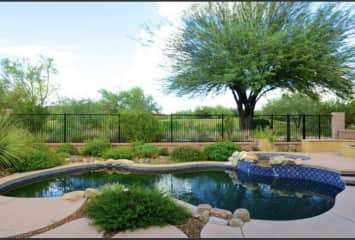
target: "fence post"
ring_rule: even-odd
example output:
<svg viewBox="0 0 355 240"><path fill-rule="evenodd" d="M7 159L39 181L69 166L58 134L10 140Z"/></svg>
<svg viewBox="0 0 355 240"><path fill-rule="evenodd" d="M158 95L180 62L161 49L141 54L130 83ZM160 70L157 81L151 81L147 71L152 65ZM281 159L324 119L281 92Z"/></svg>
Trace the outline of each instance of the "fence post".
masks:
<svg viewBox="0 0 355 240"><path fill-rule="evenodd" d="M222 141L224 141L224 114L223 112L221 116L222 122L221 129Z"/></svg>
<svg viewBox="0 0 355 240"><path fill-rule="evenodd" d="M271 124L270 128L273 129L273 124L274 116L275 115L271 114L271 121L270 126Z"/></svg>
<svg viewBox="0 0 355 240"><path fill-rule="evenodd" d="M290 142L291 138L290 129L290 116L287 112L287 119L286 117L287 123L287 142Z"/></svg>
<svg viewBox="0 0 355 240"><path fill-rule="evenodd" d="M321 139L321 116L319 113L318 118L318 138Z"/></svg>
<svg viewBox="0 0 355 240"><path fill-rule="evenodd" d="M118 141L120 144L121 140L121 123L120 114L118 114Z"/></svg>
<svg viewBox="0 0 355 240"><path fill-rule="evenodd" d="M63 142L66 143L67 141L67 113L64 113L64 117L63 121L64 119L63 128L63 138L64 136Z"/></svg>
<svg viewBox="0 0 355 240"><path fill-rule="evenodd" d="M171 112L170 117L170 142L173 142L173 115Z"/></svg>
<svg viewBox="0 0 355 240"><path fill-rule="evenodd" d="M306 139L306 116L304 113L303 116L302 131L303 139Z"/></svg>

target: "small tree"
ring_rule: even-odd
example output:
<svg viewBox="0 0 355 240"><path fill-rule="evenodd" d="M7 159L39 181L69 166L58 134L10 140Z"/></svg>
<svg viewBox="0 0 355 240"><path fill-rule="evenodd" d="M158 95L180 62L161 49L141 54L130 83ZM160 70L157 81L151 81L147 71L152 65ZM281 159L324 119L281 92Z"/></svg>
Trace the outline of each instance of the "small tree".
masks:
<svg viewBox="0 0 355 240"><path fill-rule="evenodd" d="M170 40L166 49L166 56L172 60L170 76L164 80L168 91L183 95L188 94L193 95L230 90L234 97L241 120L239 125L243 129L250 128L255 106L259 99L267 93L275 89L284 89L294 92L301 92L309 96L314 97L321 92L331 92L342 98L348 98L352 93L354 68L350 65L354 61L355 49L347 40L353 36L355 19L350 10L336 10L334 4L324 4L313 14L309 9L309 4L302 2L254 2L220 3L213 2L208 4L196 5L187 11L183 18L183 25Z"/></svg>

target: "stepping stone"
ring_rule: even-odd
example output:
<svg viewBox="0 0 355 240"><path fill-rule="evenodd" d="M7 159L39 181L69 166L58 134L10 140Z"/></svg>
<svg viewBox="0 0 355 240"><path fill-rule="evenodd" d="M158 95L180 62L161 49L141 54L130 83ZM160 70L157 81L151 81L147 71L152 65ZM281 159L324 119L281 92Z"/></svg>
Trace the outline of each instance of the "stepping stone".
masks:
<svg viewBox="0 0 355 240"><path fill-rule="evenodd" d="M35 238L98 238L102 237L102 234L98 232L98 229L90 224L90 220L86 218L82 218L72 221L53 229L38 235L32 236Z"/></svg>
<svg viewBox="0 0 355 240"><path fill-rule="evenodd" d="M113 236L113 238L187 238L187 237L181 230L176 227L171 225L167 225L162 227L156 226L149 227L144 229L143 228L131 231L127 231L121 232Z"/></svg>
<svg viewBox="0 0 355 240"><path fill-rule="evenodd" d="M243 238L240 228L236 227L231 227L219 224L209 223L207 223L204 227L201 232L201 238Z"/></svg>

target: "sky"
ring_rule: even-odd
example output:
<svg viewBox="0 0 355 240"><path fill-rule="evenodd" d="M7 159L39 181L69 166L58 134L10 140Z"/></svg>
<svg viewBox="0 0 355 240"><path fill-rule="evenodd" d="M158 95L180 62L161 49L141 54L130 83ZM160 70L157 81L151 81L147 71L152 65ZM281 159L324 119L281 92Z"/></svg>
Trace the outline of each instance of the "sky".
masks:
<svg viewBox="0 0 355 240"><path fill-rule="evenodd" d="M21 57L27 57L35 61L41 53L54 59L58 72L54 80L59 89L57 95L52 97L52 102L64 97L99 99L98 89L105 89L115 91L126 90L137 86L142 88L146 94L152 95L162 108L162 113L170 113L181 110L191 109L202 105L214 106L219 104L228 107L235 107L235 103L230 92L216 96L212 95L197 98L181 97L165 94L162 90L162 83L161 79L167 75L164 69L159 66L165 63L161 48L174 30L172 26L164 26L154 31L154 44L144 46L136 40L147 36L143 24L157 24L165 19L172 21L175 25L179 25L182 11L193 3L177 2L109 2L102 3L96 2L69 2L28 3L22 2L12 3L0 2L0 58L8 57L12 58ZM275 91L260 100L257 109L269 100L280 95L280 91Z"/></svg>

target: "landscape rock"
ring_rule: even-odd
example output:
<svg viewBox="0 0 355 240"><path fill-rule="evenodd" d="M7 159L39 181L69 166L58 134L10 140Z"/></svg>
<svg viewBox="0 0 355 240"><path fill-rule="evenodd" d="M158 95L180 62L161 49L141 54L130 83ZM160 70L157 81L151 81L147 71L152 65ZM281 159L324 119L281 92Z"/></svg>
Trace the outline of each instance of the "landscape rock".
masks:
<svg viewBox="0 0 355 240"><path fill-rule="evenodd" d="M126 159L110 159L106 160L107 165L108 164L115 165L130 165L134 163L134 161Z"/></svg>
<svg viewBox="0 0 355 240"><path fill-rule="evenodd" d="M209 223L222 225L226 225L228 224L227 220L221 218L213 217L215 216L210 216L208 222Z"/></svg>
<svg viewBox="0 0 355 240"><path fill-rule="evenodd" d="M244 222L249 222L250 220L250 214L248 210L244 208L239 208L235 210L233 214L233 218L241 219Z"/></svg>
<svg viewBox="0 0 355 240"><path fill-rule="evenodd" d="M228 225L232 227L241 227L245 224L244 223L240 218L233 218L228 221Z"/></svg>
<svg viewBox="0 0 355 240"><path fill-rule="evenodd" d="M203 211L200 215L199 218L203 223L207 223L209 219L210 213L208 210Z"/></svg>
<svg viewBox="0 0 355 240"><path fill-rule="evenodd" d="M76 201L85 197L85 191L72 191L74 192L69 192L64 194L61 198L65 200Z"/></svg>
<svg viewBox="0 0 355 240"><path fill-rule="evenodd" d="M84 197L86 197L88 199L92 199L99 195L101 193L96 189L92 188L88 188L85 190Z"/></svg>
<svg viewBox="0 0 355 240"><path fill-rule="evenodd" d="M253 161L257 161L258 160L258 156L255 154L251 153L247 153L245 156L245 160Z"/></svg>
<svg viewBox="0 0 355 240"><path fill-rule="evenodd" d="M212 206L208 204L199 204L197 207L197 211L196 209L197 214L201 214L205 211L208 210L206 211L210 211L212 208Z"/></svg>
<svg viewBox="0 0 355 240"><path fill-rule="evenodd" d="M214 208L213 207L210 211L210 215L221 218L225 219L229 219L232 218L232 212L224 209Z"/></svg>

